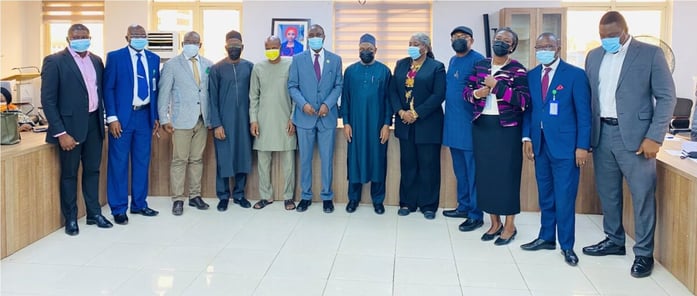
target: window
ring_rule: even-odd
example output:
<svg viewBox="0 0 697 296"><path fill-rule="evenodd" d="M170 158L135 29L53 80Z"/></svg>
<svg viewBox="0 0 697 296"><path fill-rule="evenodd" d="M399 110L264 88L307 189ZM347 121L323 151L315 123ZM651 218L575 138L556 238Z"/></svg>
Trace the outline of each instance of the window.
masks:
<svg viewBox="0 0 697 296"><path fill-rule="evenodd" d="M104 14L104 0L85 0L81 1L59 0L43 0L42 5L44 28L46 37L44 51L46 55L54 53L64 49L67 45L66 38L68 29L72 24L81 23L88 27L92 38L91 42L90 51L102 57L104 56L103 28Z"/></svg>
<svg viewBox="0 0 697 296"><path fill-rule="evenodd" d="M598 34L598 23L603 14L611 10L619 11L625 18L628 24L629 32L632 36L647 35L654 36L669 44L668 18L667 14L669 2L665 0L616 0L599 2L595 0L588 1L564 1L563 4L568 8L567 15L567 28L566 37L561 37L567 39L567 62L584 68L586 54L593 48L600 46L600 38Z"/></svg>
<svg viewBox="0 0 697 296"><path fill-rule="evenodd" d="M353 0L348 1L339 1L335 2L334 48L337 54L342 57L343 66L346 67L359 60L358 55L358 43L361 35L368 32L376 37L378 50L376 58L393 70L396 61L407 56L406 51L411 35L417 32L423 32L431 35L431 5L430 1L417 2L413 1L369 1L362 5Z"/></svg>
<svg viewBox="0 0 697 296"><path fill-rule="evenodd" d="M240 30L241 10L241 0L237 1L220 2L220 0L153 0L153 15L152 19L154 23L149 26L157 31L173 31L179 34L179 44L176 46L181 50L181 42L184 34L189 31L196 31L201 35L202 43L201 54L215 63L226 56L224 36L230 30Z"/></svg>

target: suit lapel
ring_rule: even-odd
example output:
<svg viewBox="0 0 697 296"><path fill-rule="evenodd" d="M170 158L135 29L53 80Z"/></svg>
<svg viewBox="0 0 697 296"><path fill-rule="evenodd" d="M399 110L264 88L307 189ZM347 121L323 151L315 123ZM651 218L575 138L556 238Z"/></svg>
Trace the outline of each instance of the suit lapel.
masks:
<svg viewBox="0 0 697 296"><path fill-rule="evenodd" d="M563 78L564 72L565 72L567 68L565 64L560 60L560 61L555 72L548 89L547 95L546 102L550 102L551 99L552 101L553 96L553 92L560 84L561 86L561 81Z"/></svg>
<svg viewBox="0 0 697 296"><path fill-rule="evenodd" d="M635 59L639 54L639 46L636 40L631 40L631 42L628 47L627 52L622 65L622 70L621 68L620 74L617 85L618 90L624 78L626 73L631 65Z"/></svg>
<svg viewBox="0 0 697 296"><path fill-rule="evenodd" d="M179 61L181 67L186 70L189 75L187 75L191 78L191 82L192 80L195 86L197 84L196 83L192 68L194 66L192 65L190 66L191 61L186 59L183 54L178 57L178 61ZM200 57L198 58L199 64L203 62L201 60ZM201 73L199 73L199 77L202 78Z"/></svg>
<svg viewBox="0 0 697 296"><path fill-rule="evenodd" d="M68 49L65 49L64 52L68 66L71 70L76 76L77 77L80 84L83 88L86 93L87 89L81 72L73 57Z"/></svg>

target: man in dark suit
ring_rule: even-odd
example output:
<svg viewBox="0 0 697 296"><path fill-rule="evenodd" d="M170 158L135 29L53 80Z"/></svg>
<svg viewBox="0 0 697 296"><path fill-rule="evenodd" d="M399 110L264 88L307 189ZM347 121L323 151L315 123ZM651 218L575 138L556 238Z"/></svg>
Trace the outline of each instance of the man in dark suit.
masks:
<svg viewBox="0 0 697 296"><path fill-rule="evenodd" d="M331 187L333 172L333 154L338 114L337 102L342 90L343 79L341 58L323 47L325 36L324 29L319 25L313 24L308 31L308 40L310 49L294 56L291 64L288 82L289 93L296 106L292 120L296 127L300 160L300 181L302 192L301 200L296 209L299 213L307 210L312 201L312 161L315 141L317 142L321 163L321 173L322 187L320 195L323 201L323 209L326 214L334 211L333 198L334 194Z"/></svg>
<svg viewBox="0 0 697 296"><path fill-rule="evenodd" d="M535 160L535 171L538 187L538 196L541 213L541 227L538 238L529 243L521 245L521 249L530 251L556 248L555 238L557 233L565 262L572 266L577 266L578 258L573 249L575 225L575 205L579 180L579 168L585 164L590 146L591 120L590 88L584 71L563 61L559 56L561 45L560 41L553 33L543 33L537 38L535 47L537 59L541 64L528 72L528 81L532 105L525 111L523 129L524 153L531 160Z"/></svg>
<svg viewBox="0 0 697 296"><path fill-rule="evenodd" d="M160 58L156 54L144 49L147 44L147 33L141 25L133 25L128 28L126 38L128 46L108 53L104 77L104 96L109 134L109 140L107 178L107 197L116 223L124 225L128 223L126 212L128 208L128 193L129 183L127 178L130 158L131 176L131 213L154 217L158 212L148 207L146 200L148 192L148 179L152 137L159 127L157 102Z"/></svg>
<svg viewBox="0 0 697 296"><path fill-rule="evenodd" d="M664 55L659 47L634 40L629 34L626 22L622 15L615 11L609 11L601 18L599 28L602 46L591 51L587 55L585 67L592 91L592 136L591 140L596 182L603 213L603 226L606 238L597 244L583 248L583 253L591 256L625 255L625 233L622 223L623 201L623 188L622 177L626 179L631 193L635 223L635 258L630 274L635 277L650 276L653 266L654 233L656 221L656 155L664 139L676 103L675 86Z"/></svg>
<svg viewBox="0 0 697 296"><path fill-rule="evenodd" d="M69 28L67 39L69 46L64 50L44 58L41 74L42 81L41 92L41 102L49 124L46 142L60 145L59 156L61 169L60 178L60 189L61 211L65 220L65 232L69 235L77 235L79 231L77 220L77 174L82 161L82 187L87 216L86 221L88 225L96 224L99 228L109 228L113 225L102 215L99 200L99 178L104 132L103 121L104 111L103 107L102 78L104 67L101 58L87 51L91 39L89 29L81 24L74 24Z"/></svg>

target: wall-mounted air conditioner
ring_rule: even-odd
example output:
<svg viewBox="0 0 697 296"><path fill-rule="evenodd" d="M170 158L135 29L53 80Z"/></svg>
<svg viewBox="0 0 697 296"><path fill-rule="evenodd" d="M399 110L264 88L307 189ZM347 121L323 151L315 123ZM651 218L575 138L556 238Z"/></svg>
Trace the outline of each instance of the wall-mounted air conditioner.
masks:
<svg viewBox="0 0 697 296"><path fill-rule="evenodd" d="M159 55L164 63L168 58L172 58L178 54L179 44L179 36L177 32L149 32L147 37L148 41L148 49Z"/></svg>

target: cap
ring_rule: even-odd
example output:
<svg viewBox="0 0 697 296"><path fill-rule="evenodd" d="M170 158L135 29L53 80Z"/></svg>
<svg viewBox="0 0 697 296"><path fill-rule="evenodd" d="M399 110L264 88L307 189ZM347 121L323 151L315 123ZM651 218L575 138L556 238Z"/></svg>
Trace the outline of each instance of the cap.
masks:
<svg viewBox="0 0 697 296"><path fill-rule="evenodd" d="M370 34L366 33L367 34L363 34L360 38L359 44L362 43L369 43L373 45L374 47L376 44L376 40L374 36Z"/></svg>
<svg viewBox="0 0 697 296"><path fill-rule="evenodd" d="M452 32L451 31L451 36L456 33L459 32L461 32L470 35L472 38L473 36L473 32L471 28L464 26L459 26L455 28L454 28Z"/></svg>

